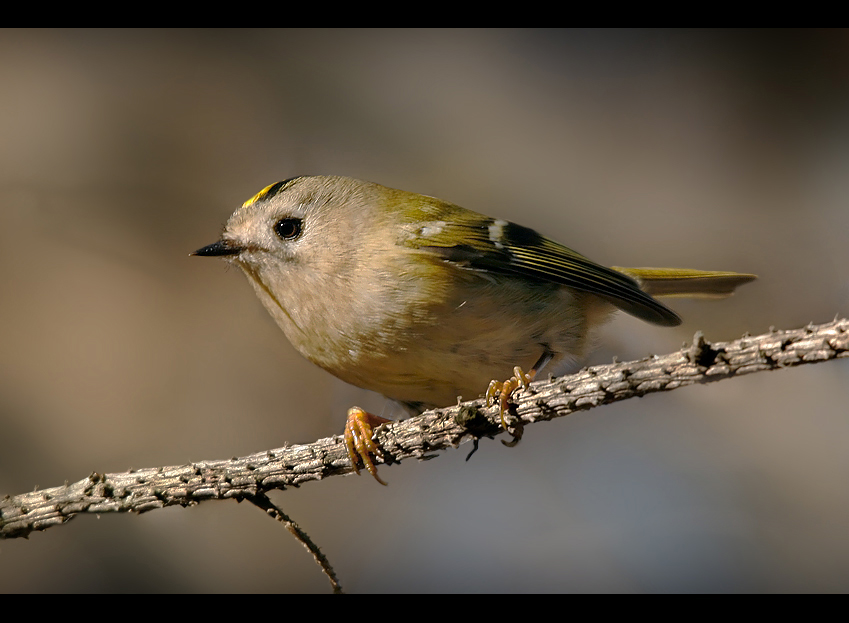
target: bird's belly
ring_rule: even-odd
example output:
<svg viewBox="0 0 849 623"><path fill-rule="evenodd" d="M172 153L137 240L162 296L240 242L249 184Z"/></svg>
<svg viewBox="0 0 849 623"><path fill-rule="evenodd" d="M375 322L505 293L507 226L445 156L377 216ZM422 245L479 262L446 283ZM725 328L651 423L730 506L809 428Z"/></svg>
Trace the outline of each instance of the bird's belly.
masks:
<svg viewBox="0 0 849 623"><path fill-rule="evenodd" d="M582 294L560 287L543 299L538 298L520 305L500 294L498 300L487 300L482 294L468 301L453 302L450 309L443 308L403 327L403 331L382 337L392 344L391 349L375 345L359 349L359 359L355 365L346 365L344 370L328 370L351 384L375 391L400 402L420 404L427 407L456 405L457 399L472 400L485 393L490 381L510 378L516 365L528 372L546 351L553 355L551 364L556 365L583 357L587 344L587 306Z"/></svg>

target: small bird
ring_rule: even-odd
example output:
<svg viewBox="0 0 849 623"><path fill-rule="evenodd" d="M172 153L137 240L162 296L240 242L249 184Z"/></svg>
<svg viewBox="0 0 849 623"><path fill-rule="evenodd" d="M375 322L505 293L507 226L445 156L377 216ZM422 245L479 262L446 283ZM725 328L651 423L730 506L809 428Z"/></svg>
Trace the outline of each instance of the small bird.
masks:
<svg viewBox="0 0 849 623"><path fill-rule="evenodd" d="M229 219L219 241L195 251L193 255L222 257L242 268L260 299L295 348L309 360L348 383L383 394L414 412L455 403L459 396L476 397L485 389L488 405L499 396L503 422L508 398L517 387L526 386L545 365L556 371L581 360L592 344L593 333L618 309L655 325L674 326L682 322L677 314L652 296L719 297L731 295L736 287L757 278L750 274L682 269L604 267L526 227L477 213L440 199L339 176L299 176L270 185L245 202ZM388 421L356 407L349 410L344 436L353 468L359 473L359 461L382 484L370 455L382 456L372 438L372 427ZM512 372L513 376L503 382L494 381Z"/></svg>

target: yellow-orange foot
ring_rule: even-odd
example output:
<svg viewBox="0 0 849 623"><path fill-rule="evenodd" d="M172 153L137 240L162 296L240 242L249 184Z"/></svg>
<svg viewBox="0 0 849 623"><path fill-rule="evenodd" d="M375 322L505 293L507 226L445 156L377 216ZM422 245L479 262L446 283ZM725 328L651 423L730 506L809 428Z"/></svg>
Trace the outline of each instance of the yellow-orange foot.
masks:
<svg viewBox="0 0 849 623"><path fill-rule="evenodd" d="M493 406L495 400L495 396L498 395L502 427L513 436L513 441L507 442L502 440L503 444L509 447L513 447L520 441L522 434L521 428L516 429L514 432L509 431L505 416L508 410L508 402L513 392L520 387L526 389L536 374L536 369L532 369L528 374L524 373L521 367L517 366L513 368L514 376L505 381L501 382L492 379L485 395L487 407Z"/></svg>
<svg viewBox="0 0 849 623"><path fill-rule="evenodd" d="M382 485L387 485L379 476L370 455L374 455L382 459L383 455L378 445L372 440L373 428L392 421L369 413L358 407L351 407L348 412L345 428L344 437L349 458L356 473L360 473L359 465L360 461L371 475Z"/></svg>

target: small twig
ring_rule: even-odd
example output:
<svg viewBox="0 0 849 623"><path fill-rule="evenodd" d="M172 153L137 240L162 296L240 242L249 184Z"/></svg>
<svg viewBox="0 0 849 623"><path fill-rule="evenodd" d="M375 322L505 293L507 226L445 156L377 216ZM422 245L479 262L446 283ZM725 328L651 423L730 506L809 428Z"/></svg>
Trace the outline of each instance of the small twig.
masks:
<svg viewBox="0 0 849 623"><path fill-rule="evenodd" d="M278 507L262 492L255 495L244 498L265 512L269 516L281 522L289 531L313 556L316 562L328 578L335 594L341 594L343 591L334 570L326 557L303 529Z"/></svg>

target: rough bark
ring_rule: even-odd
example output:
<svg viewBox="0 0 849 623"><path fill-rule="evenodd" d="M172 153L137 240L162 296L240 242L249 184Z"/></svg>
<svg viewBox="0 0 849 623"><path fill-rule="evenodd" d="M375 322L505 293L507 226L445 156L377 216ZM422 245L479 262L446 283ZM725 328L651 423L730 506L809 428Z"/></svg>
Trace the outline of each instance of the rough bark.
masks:
<svg viewBox="0 0 849 623"><path fill-rule="evenodd" d="M0 499L0 538L27 537L33 530L42 530L65 523L79 513L143 512L174 505L188 506L215 499L257 500L270 490L296 486L311 481L353 472L341 435L302 445L293 445L238 458L197 462L179 466L149 468L109 474L96 473L71 484ZM508 418L513 435L520 436L523 426L637 396L759 372L849 357L849 319L837 319L830 323L745 337L729 342L707 343L698 332L690 346L674 353L628 362L594 366L571 375L532 383L528 389L515 391ZM486 408L481 399L448 408L429 411L411 419L380 426L374 433L387 462L426 458L443 449L502 432L498 407Z"/></svg>

